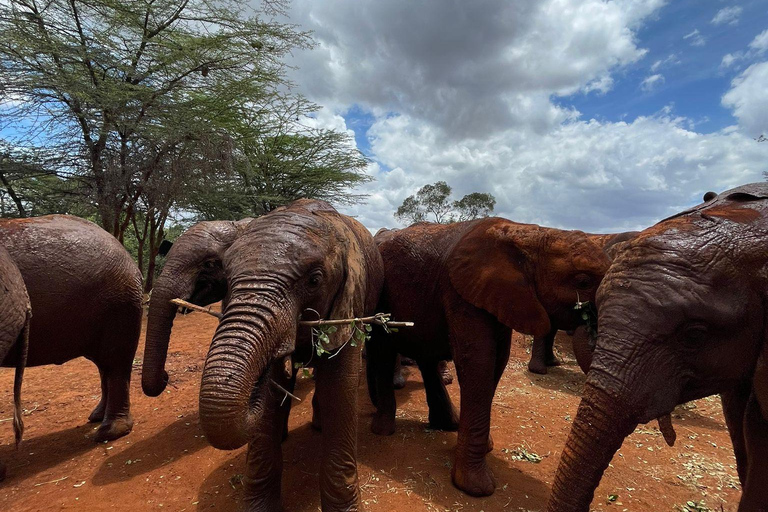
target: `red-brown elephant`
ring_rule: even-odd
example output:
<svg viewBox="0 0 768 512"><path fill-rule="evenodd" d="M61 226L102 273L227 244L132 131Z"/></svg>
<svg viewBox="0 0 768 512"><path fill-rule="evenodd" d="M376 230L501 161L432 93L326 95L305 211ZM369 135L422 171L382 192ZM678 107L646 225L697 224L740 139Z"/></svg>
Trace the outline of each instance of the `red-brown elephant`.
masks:
<svg viewBox="0 0 768 512"><path fill-rule="evenodd" d="M24 370L26 363L29 339L29 328L31 313L30 302L22 276L10 255L4 248L0 245L0 320L0 363L11 351L15 352L16 368L13 393L14 404L13 427L17 446L21 440L23 432L23 422L20 396ZM4 480L6 472L5 467L0 462L0 481Z"/></svg>
<svg viewBox="0 0 768 512"><path fill-rule="evenodd" d="M724 414L734 446L739 477L744 489L738 512L768 512L768 290L768 183L756 183L729 190L719 195L707 194L708 201L650 227L618 249L613 263L600 286L597 299L600 316L596 349L579 409L560 460L547 510L551 512L588 512L598 483L616 451L637 425L658 418L667 443L673 443L675 435L668 417L676 405L718 393L722 396Z"/></svg>
<svg viewBox="0 0 768 512"><path fill-rule="evenodd" d="M556 334L561 328L557 325L553 325L551 331L544 336L534 336L531 351L531 356L528 366L530 372L538 374L547 374L547 368L561 364L554 354L554 342ZM581 326L575 332L571 331L571 341L574 354L579 365L583 372L587 374L591 361L591 356L594 346L586 328ZM631 239L640 232L634 231L611 234L588 234L589 238L602 248L605 253L610 257L614 247L621 243Z"/></svg>
<svg viewBox="0 0 768 512"><path fill-rule="evenodd" d="M422 223L397 231L379 245L385 268L385 284L378 310L391 312L395 318L416 321L416 327L387 336L377 330L368 344L369 391L377 409L371 426L375 433L386 435L394 432L396 408L392 377L397 352L417 361L423 376L429 407L429 421L432 428L459 431L452 477L455 485L471 495L484 496L494 492L495 482L484 460L490 446L490 411L496 386L508 361L512 330L539 336L548 333L553 325L574 329L581 321L574 307L578 298L590 302L610 262L602 250L582 232L560 230L516 223L500 218L487 218L445 225ZM454 359L461 391L461 416L457 416L437 369L440 360Z"/></svg>

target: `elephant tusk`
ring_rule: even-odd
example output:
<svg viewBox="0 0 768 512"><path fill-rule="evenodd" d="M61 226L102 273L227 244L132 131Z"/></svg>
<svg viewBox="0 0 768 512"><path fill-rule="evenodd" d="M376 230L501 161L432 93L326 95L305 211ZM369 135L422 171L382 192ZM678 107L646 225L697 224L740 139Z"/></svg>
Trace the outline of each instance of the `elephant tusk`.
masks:
<svg viewBox="0 0 768 512"><path fill-rule="evenodd" d="M677 436L673 426L670 413L665 415L661 416L657 419L659 428L666 442L670 447L674 446Z"/></svg>

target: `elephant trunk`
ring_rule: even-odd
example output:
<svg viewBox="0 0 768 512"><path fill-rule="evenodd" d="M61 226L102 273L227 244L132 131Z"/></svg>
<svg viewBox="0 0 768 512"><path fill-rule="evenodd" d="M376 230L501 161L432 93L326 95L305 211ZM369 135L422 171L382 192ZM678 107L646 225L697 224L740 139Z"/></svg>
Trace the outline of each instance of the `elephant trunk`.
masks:
<svg viewBox="0 0 768 512"><path fill-rule="evenodd" d="M284 298L270 297L250 291L241 295L234 292L212 341L203 372L199 398L200 422L207 439L217 449L235 449L251 441L259 428L259 424L276 401L282 397L272 389L271 381L283 372L282 366L273 364L276 358L291 352L294 348L297 325L297 314Z"/></svg>
<svg viewBox="0 0 768 512"><path fill-rule="evenodd" d="M178 307L169 301L175 298L189 299L194 289L196 276L193 272L180 270L189 266L184 262L172 264L171 268L166 267L153 290L148 313L146 341L142 369L142 389L147 396L157 396L163 392L168 382L168 375L165 369L165 365L172 326Z"/></svg>
<svg viewBox="0 0 768 512"><path fill-rule="evenodd" d="M588 512L596 489L615 452L620 448L623 441L636 427L637 423L623 412L629 408L604 390L588 382L576 417L561 456L547 508L548 512Z"/></svg>

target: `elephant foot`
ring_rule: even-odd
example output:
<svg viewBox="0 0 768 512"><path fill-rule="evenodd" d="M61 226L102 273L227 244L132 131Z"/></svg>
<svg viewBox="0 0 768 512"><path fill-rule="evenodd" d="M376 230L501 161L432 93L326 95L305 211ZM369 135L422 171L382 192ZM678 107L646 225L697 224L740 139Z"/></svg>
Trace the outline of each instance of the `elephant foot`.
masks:
<svg viewBox="0 0 768 512"><path fill-rule="evenodd" d="M103 420L105 415L106 405L105 401L102 399L99 403L90 414L88 418L88 423L101 423Z"/></svg>
<svg viewBox="0 0 768 512"><path fill-rule="evenodd" d="M544 375L548 373L547 365L539 361L535 361L531 360L528 365L529 372L536 374Z"/></svg>
<svg viewBox="0 0 768 512"><path fill-rule="evenodd" d="M492 495L495 491L496 483L495 479L491 471L483 460L479 466L473 467L457 463L452 469L452 481L454 486L471 496L478 497L483 497Z"/></svg>
<svg viewBox="0 0 768 512"><path fill-rule="evenodd" d="M494 442L491 433L489 433L488 439L487 452L485 453L490 453L494 448Z"/></svg>
<svg viewBox="0 0 768 512"><path fill-rule="evenodd" d="M452 409L451 411L443 411L434 414L430 411L429 418L429 428L434 430L449 431L457 431L459 426L459 417Z"/></svg>
<svg viewBox="0 0 768 512"><path fill-rule="evenodd" d="M249 512L284 512L284 510L279 494L275 498L274 493L254 492L246 487L245 496L243 497L244 511Z"/></svg>
<svg viewBox="0 0 768 512"><path fill-rule="evenodd" d="M394 415L383 414L376 412L372 418L371 427L371 431L375 434L383 436L387 436L392 435L395 431L395 422Z"/></svg>
<svg viewBox="0 0 768 512"><path fill-rule="evenodd" d="M133 425L133 419L131 415L129 415L117 418L113 420L103 422L98 429L94 440L97 442L111 441L124 436L131 432Z"/></svg>
<svg viewBox="0 0 768 512"><path fill-rule="evenodd" d="M550 367L559 366L561 365L561 361L555 357L553 356L552 358L548 358L546 362L546 366Z"/></svg>

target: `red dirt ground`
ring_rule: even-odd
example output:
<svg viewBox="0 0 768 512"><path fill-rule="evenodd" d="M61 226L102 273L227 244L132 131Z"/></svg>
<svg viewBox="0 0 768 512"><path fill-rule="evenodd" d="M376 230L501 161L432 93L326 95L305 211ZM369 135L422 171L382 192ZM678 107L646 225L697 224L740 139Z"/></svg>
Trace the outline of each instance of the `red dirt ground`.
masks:
<svg viewBox="0 0 768 512"><path fill-rule="evenodd" d="M8 479L0 485L0 510L26 511L31 510L236 510L242 494L241 474L244 470L245 448L230 452L218 451L208 445L198 425L197 399L202 363L217 320L201 313L177 318L171 343L168 367L173 385L159 398L144 397L140 387L140 359L144 345L139 346L132 385L134 431L117 442L94 444L94 427L85 420L99 398L98 372L91 363L81 358L63 365L27 369L24 385L25 439L18 452L12 446L12 369L0 370L0 459L8 465ZM397 432L391 437L378 437L368 431L372 409L362 379L360 389L359 475L366 511L543 511L560 453L578 405L578 396L584 379L571 355L562 349L565 365L551 370L549 376L535 376L525 371L530 341L515 334L512 356L494 402L492 426L495 448L487 457L499 483L495 495L482 499L470 498L451 486L450 467L456 435L426 429L427 407L417 370L412 372L406 388L398 392ZM672 417L679 437L675 448L667 447L655 424L643 426L627 439L599 486L592 509L598 511L735 511L740 494L732 450L718 398L712 397L680 408ZM290 419L290 436L283 446L285 462L283 493L287 511L319 511L316 453L322 438L310 428L312 380L300 379L296 391L303 401L295 406ZM449 386L453 399L458 405L458 384ZM564 335L558 346L568 347Z"/></svg>

